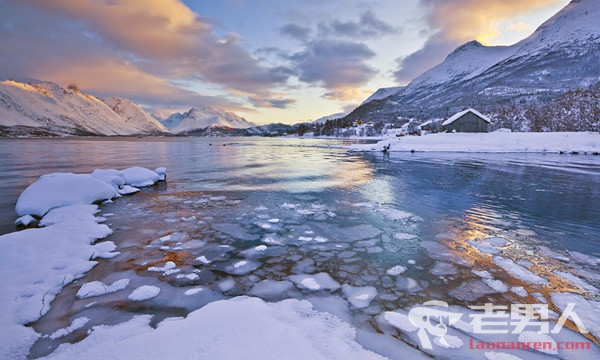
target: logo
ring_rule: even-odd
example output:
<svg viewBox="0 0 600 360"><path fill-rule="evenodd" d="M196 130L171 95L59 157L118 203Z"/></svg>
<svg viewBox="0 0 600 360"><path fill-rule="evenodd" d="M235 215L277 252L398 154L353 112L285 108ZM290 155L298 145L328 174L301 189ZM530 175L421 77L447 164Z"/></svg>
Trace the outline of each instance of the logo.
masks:
<svg viewBox="0 0 600 360"><path fill-rule="evenodd" d="M454 324L461 318L463 314L450 312L424 307L416 307L409 311L408 316L411 323L419 329L417 334L423 348L428 349L432 349L432 345L427 332L432 335L440 338L440 343L441 343L447 346L449 345L444 337L448 330L447 326ZM424 306L439 306L448 307L448 303L441 301L434 300L423 303ZM431 318L437 318L437 325L431 324ZM444 318L447 318L447 324L444 322Z"/></svg>
<svg viewBox="0 0 600 360"><path fill-rule="evenodd" d="M470 323L474 334L520 334L524 331L534 331L540 334L557 334L563 327L566 321L570 319L582 335L588 332L583 323L574 310L575 303L569 303L554 326L550 328L548 304L512 304L508 313L509 306L486 304L469 306L470 309L484 311L469 315ZM418 337L424 349L432 349L432 344L429 335L434 335L442 345L449 346L444 336L448 333L448 327L458 322L464 314L457 312L453 312L431 308L435 306L448 308L448 304L442 301L435 300L426 302L421 306L411 309L408 314L409 321L418 329Z"/></svg>

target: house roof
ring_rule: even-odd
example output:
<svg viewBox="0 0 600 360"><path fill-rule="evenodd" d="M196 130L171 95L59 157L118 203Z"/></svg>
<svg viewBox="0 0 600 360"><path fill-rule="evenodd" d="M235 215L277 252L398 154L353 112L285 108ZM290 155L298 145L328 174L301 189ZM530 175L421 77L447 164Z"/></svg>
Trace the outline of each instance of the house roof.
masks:
<svg viewBox="0 0 600 360"><path fill-rule="evenodd" d="M470 112L474 114L480 118L488 123L490 123L491 122L489 118L475 110L471 108L468 109L460 112L454 115L442 123L442 126L448 125L452 123L464 115Z"/></svg>

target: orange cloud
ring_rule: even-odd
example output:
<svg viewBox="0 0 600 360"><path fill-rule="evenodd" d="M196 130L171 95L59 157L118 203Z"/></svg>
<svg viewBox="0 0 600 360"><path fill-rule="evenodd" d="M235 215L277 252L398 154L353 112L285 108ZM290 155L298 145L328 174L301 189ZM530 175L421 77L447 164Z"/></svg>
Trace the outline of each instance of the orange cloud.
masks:
<svg viewBox="0 0 600 360"><path fill-rule="evenodd" d="M210 27L202 21L195 13L179 0L147 0L141 1L125 0L98 1L94 0L30 0L29 3L56 13L69 16L78 21L82 21L92 26L98 33L127 50L145 56L162 58L181 55L190 51L200 45L198 40L210 36Z"/></svg>
<svg viewBox="0 0 600 360"><path fill-rule="evenodd" d="M10 25L15 29L14 34L3 34L0 30L0 40L9 42L8 47L12 49L21 49L4 62L0 58L0 64L13 73L22 72L59 82L67 76L87 90L107 92L115 89L111 83L124 85L120 89L137 88L143 93L152 92L175 91L174 82L197 82L233 95L237 92L247 94L246 102L268 107L281 107L293 102L274 94L291 75L289 71L280 67L271 68L252 55L244 46L238 34L230 34L222 39L217 38L208 22L189 8L180 0L29 0L21 2L13 0L16 21ZM18 59L29 59L27 64ZM98 64L107 65L105 70ZM7 17L0 13L0 18Z"/></svg>
<svg viewBox="0 0 600 360"><path fill-rule="evenodd" d="M336 100L344 102L351 101L362 100L364 99L373 93L373 89L362 89L354 87L338 87L327 93L322 96L326 98L332 100Z"/></svg>
<svg viewBox="0 0 600 360"><path fill-rule="evenodd" d="M223 97L207 96L183 89L163 78L144 72L127 62L118 62L108 58L99 58L84 63L80 62L63 63L57 64L49 63L39 67L31 75L36 78L49 79L64 86L74 83L86 92L94 93L100 96L110 96L117 95L128 98L143 104L161 104L165 107L188 108L195 104L200 104L225 109L229 111L249 111L248 107Z"/></svg>
<svg viewBox="0 0 600 360"><path fill-rule="evenodd" d="M446 39L461 42L465 42L475 39L485 44L489 43L501 34L501 23L511 19L518 15L538 10L548 6L555 5L564 0L490 0L486 1L474 0L424 0L425 4L429 5L430 11L429 22L432 27L439 30Z"/></svg>

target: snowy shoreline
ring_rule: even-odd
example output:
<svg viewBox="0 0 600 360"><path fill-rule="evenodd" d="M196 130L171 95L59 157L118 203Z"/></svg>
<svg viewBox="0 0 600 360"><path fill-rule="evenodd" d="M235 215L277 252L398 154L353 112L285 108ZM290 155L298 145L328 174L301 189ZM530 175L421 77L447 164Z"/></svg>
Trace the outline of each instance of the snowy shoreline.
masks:
<svg viewBox="0 0 600 360"><path fill-rule="evenodd" d="M587 132L527 133L515 133L498 131L491 133L440 133L421 136L389 136L374 144L354 144L347 147L349 151L364 152L382 151L384 147L389 145L389 152L456 152L479 153L525 153L590 154L598 155L600 151L600 134Z"/></svg>
<svg viewBox="0 0 600 360"><path fill-rule="evenodd" d="M114 243L110 241L101 241L113 232L107 225L101 223L107 219L95 215L100 211L96 203L109 201L120 196L137 192L139 187L150 186L166 177L166 168L159 168L154 171L139 167L132 167L122 171L112 170L97 170L90 174L56 173L44 175L24 190L17 202L15 209L19 217L14 223L27 226L37 222L39 227L26 229L0 236L0 242L3 250L0 254L0 272L6 278L4 289L0 295L0 306L3 310L0 315L0 337L11 341L0 341L0 355L12 358L26 358L31 345L40 335L26 325L36 321L49 311L51 302L65 285L84 275L96 265L99 258L110 258L119 254Z"/></svg>

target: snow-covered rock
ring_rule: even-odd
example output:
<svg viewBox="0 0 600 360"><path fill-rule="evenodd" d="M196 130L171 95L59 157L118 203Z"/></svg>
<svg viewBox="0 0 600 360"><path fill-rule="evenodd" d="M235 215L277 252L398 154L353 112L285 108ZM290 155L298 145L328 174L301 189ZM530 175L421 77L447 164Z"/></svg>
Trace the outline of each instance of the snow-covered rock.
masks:
<svg viewBox="0 0 600 360"><path fill-rule="evenodd" d="M18 198L15 209L18 215L22 216L27 215L44 216L49 210L73 204L91 204L98 201L111 199L117 196L117 192L115 188L108 183L97 179L88 174L57 173L45 175L25 189Z"/></svg>

